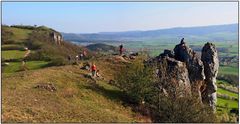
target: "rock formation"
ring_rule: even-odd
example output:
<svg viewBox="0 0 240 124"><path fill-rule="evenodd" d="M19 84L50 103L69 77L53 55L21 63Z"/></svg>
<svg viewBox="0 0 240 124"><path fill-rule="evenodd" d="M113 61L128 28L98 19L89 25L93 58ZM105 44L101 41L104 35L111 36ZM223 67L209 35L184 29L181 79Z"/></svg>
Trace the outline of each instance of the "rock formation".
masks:
<svg viewBox="0 0 240 124"><path fill-rule="evenodd" d="M55 44L60 45L61 45L61 43L63 40L62 35L59 33L55 32L51 32L50 35L51 39Z"/></svg>
<svg viewBox="0 0 240 124"><path fill-rule="evenodd" d="M205 81L206 87L202 94L203 102L207 104L215 109L215 107L217 100L216 92L217 88L216 83L215 85L219 66L219 62L217 53L215 45L214 45L211 43L206 43L203 48L202 50L202 54L201 59L203 61L204 67L204 73L206 77Z"/></svg>
<svg viewBox="0 0 240 124"><path fill-rule="evenodd" d="M182 38L181 43L175 46L174 51L168 50L164 50L164 52L157 57L151 60L147 61L148 64L152 65L153 63L157 65L157 75L159 79L159 87L161 91L164 91L164 94L174 97L185 96L192 96L198 98L200 102L210 105L215 111L216 99L216 92L217 88L215 84L216 82L216 78L218 71L219 62L218 60L217 51L215 45L210 43L206 43L203 48L201 56L194 51L190 48L188 46Z"/></svg>
<svg viewBox="0 0 240 124"><path fill-rule="evenodd" d="M174 49L175 56L173 57L177 60L185 63L186 65L187 71L188 69L189 76L188 76L190 81L192 92L193 90L193 95L201 99L201 95L200 88L202 85L205 78L204 71L204 67L202 61L197 57L196 52L192 50L192 49L188 47L186 43L182 40L180 44L176 45L176 47Z"/></svg>

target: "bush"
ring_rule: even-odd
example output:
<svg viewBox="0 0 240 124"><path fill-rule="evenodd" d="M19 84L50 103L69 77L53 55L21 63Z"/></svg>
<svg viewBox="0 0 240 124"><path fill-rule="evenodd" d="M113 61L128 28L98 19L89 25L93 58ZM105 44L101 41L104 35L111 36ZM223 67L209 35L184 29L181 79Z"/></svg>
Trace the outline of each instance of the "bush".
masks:
<svg viewBox="0 0 240 124"><path fill-rule="evenodd" d="M221 123L234 123L238 122L239 119L238 114L232 113L229 114L228 112L224 111L220 113L219 112L217 117L218 119ZM239 110L237 109L236 109L237 111Z"/></svg>
<svg viewBox="0 0 240 124"><path fill-rule="evenodd" d="M25 44L28 48L32 50L36 50L41 48L42 44L43 43L32 40L30 40L25 43Z"/></svg>
<svg viewBox="0 0 240 124"><path fill-rule="evenodd" d="M29 61L40 61L38 60L50 61L51 59L47 53L40 50L35 51L34 53L30 53L29 56L28 55L25 59Z"/></svg>
<svg viewBox="0 0 240 124"><path fill-rule="evenodd" d="M11 27L19 28L23 29L27 29L32 30L36 28L36 27L28 25L11 25Z"/></svg>
<svg viewBox="0 0 240 124"><path fill-rule="evenodd" d="M207 122L215 122L217 121L215 116L210 107L202 105L198 100L191 97L177 97L175 98L167 97L161 94L158 95L159 98L155 99L155 104L152 104L153 118L154 122L164 122L173 123L171 122L178 123L187 123L192 122L192 123L196 122L200 123Z"/></svg>
<svg viewBox="0 0 240 124"><path fill-rule="evenodd" d="M238 83L238 79L239 79L237 75L231 75L225 74L223 75L218 75L217 79L220 80L224 80L235 86L236 86L240 85Z"/></svg>
<svg viewBox="0 0 240 124"><path fill-rule="evenodd" d="M128 94L132 99L129 101L138 104L143 100L147 100L149 97L147 96L151 96L152 90L156 89L153 86L153 76L151 68L148 68L144 67L143 63L139 62L135 62L135 63L128 65L127 66L127 67L121 69L121 70L115 77L115 79L117 83L116 85L122 90Z"/></svg>
<svg viewBox="0 0 240 124"><path fill-rule="evenodd" d="M67 62L64 58L60 57L56 57L58 58L53 58L49 64L46 66L60 66L68 64L67 63Z"/></svg>

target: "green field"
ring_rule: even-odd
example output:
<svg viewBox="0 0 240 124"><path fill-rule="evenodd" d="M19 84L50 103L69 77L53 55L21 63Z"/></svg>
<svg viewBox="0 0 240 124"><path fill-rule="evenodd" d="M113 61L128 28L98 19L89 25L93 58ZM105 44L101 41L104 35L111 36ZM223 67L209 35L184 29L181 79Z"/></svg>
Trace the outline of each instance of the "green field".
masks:
<svg viewBox="0 0 240 124"><path fill-rule="evenodd" d="M226 100L227 99L218 98L217 101L217 105L220 106L225 107L227 104L228 108L238 108L238 101Z"/></svg>
<svg viewBox="0 0 240 124"><path fill-rule="evenodd" d="M24 50L24 46L23 45L15 44L6 44L1 46L2 50L2 51L9 50Z"/></svg>
<svg viewBox="0 0 240 124"><path fill-rule="evenodd" d="M22 62L9 62L9 65L8 66L4 66L3 69L3 73L11 73L19 71L20 68L22 64ZM28 61L30 62L26 62L26 67L31 70L35 69L39 69L42 68L48 64L48 62L42 61Z"/></svg>
<svg viewBox="0 0 240 124"><path fill-rule="evenodd" d="M233 97L238 98L238 94L225 90L221 88L219 88L218 87L217 92L221 94L225 94L230 96Z"/></svg>
<svg viewBox="0 0 240 124"><path fill-rule="evenodd" d="M26 53L26 51L12 50L8 50L6 51L2 51L2 58L7 59L18 59L23 58L25 53Z"/></svg>
<svg viewBox="0 0 240 124"><path fill-rule="evenodd" d="M238 75L238 67L226 66L220 66L219 69L219 74L225 74L234 75Z"/></svg>

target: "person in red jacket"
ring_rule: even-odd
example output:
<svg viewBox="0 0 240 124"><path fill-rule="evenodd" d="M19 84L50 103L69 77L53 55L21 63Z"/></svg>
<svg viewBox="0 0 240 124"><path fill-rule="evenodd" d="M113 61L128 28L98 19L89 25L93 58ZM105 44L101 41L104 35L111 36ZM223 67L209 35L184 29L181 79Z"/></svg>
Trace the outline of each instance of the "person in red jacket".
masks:
<svg viewBox="0 0 240 124"><path fill-rule="evenodd" d="M91 69L93 78L94 77L95 77L97 69L95 64L93 62Z"/></svg>

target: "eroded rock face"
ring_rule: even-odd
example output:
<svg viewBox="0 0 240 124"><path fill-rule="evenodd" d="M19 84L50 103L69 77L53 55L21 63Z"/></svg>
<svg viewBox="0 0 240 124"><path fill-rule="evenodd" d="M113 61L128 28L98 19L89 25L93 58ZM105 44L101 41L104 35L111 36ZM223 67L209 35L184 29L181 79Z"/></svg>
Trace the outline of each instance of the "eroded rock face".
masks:
<svg viewBox="0 0 240 124"><path fill-rule="evenodd" d="M58 33L54 32L50 33L50 36L53 42L55 42L55 44L61 45L61 43L63 40L62 35Z"/></svg>
<svg viewBox="0 0 240 124"><path fill-rule="evenodd" d="M180 43L174 48L174 52L170 50L166 50L161 54L157 57L147 62L149 64L153 63L157 63L158 71L157 75L159 79L160 90L165 91L164 93L171 97L188 96L194 96L198 98L202 102L207 104L215 109L216 101L216 92L217 88L215 84L216 82L216 78L218 70L219 64L217 53L217 51L214 44L209 43L205 44L202 50L201 58L197 53L187 46L183 38Z"/></svg>
<svg viewBox="0 0 240 124"><path fill-rule="evenodd" d="M159 66L158 77L159 75L160 82L159 82L162 89L160 90L164 91L164 94L166 94L169 96L174 97L178 97L187 96L191 95L191 88L190 81L188 77L189 74L187 69L185 63L178 61L173 58L170 58L168 56L161 58L158 62Z"/></svg>
<svg viewBox="0 0 240 124"><path fill-rule="evenodd" d="M216 90L217 92L216 79L217 75L219 66L219 62L216 48L214 44L210 43L206 43L203 48L202 50L202 54L201 59L204 65L204 73L206 77L205 81L206 87L204 91L203 92L202 99L203 97L203 102L208 104L215 109L216 101L217 103Z"/></svg>
<svg viewBox="0 0 240 124"><path fill-rule="evenodd" d="M191 84L191 88L193 92L193 95L201 99L201 95L200 88L202 85L205 78L204 71L204 67L202 61L197 57L196 52L189 48L187 44L182 40L180 44L176 45L176 47L174 49L175 56L173 57L177 60L186 63L186 67L188 71L189 75L188 76Z"/></svg>

